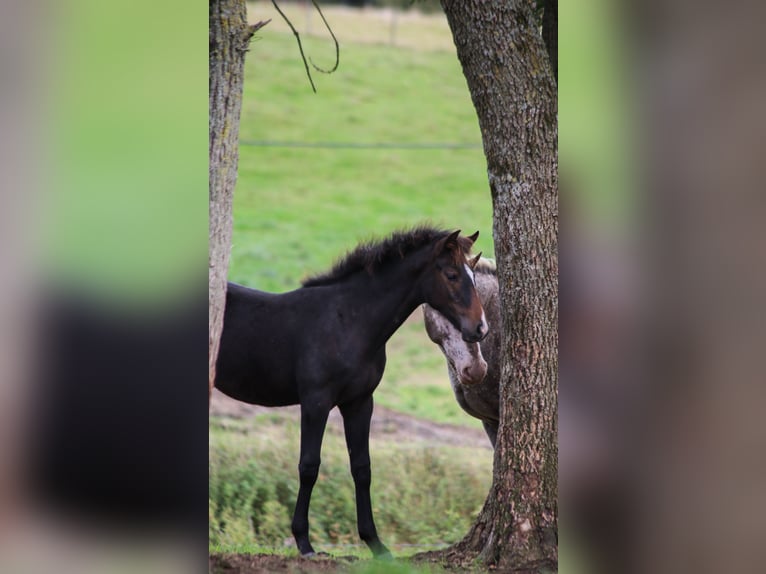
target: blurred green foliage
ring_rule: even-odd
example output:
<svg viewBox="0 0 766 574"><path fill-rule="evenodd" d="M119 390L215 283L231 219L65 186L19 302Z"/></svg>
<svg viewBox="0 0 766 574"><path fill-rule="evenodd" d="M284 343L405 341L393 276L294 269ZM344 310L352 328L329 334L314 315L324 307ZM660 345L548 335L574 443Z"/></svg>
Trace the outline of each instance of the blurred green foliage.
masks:
<svg viewBox="0 0 766 574"><path fill-rule="evenodd" d="M204 43L205 19L178 3L134 2L114 4L92 0L80 0L47 6L55 34L43 68L52 76L45 85L47 109L41 115L43 124L51 119L52 133L41 156L53 163L43 198L44 262L60 280L115 301L178 298L178 286L199 273L207 250L207 211L204 200L207 184L207 123L205 111L207 68ZM182 28L185 34L167 33Z"/></svg>
<svg viewBox="0 0 766 574"><path fill-rule="evenodd" d="M590 223L616 228L623 227L634 215L636 207L633 197L636 187L637 141L635 137L634 98L630 79L636 74L630 66L629 50L619 5L605 0L564 1L560 6L559 47L559 130L561 198L565 205L574 206L577 214L564 213L564 222L570 224L584 215Z"/></svg>

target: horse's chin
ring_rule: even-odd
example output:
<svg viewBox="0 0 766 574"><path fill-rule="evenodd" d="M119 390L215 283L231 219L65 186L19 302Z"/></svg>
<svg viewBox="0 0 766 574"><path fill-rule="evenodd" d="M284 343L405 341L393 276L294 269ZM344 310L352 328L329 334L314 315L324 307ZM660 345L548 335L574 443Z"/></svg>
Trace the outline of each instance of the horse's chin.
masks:
<svg viewBox="0 0 766 574"><path fill-rule="evenodd" d="M458 379L461 384L468 387L475 386L481 384L485 379L487 373L485 369L480 375L469 376L461 375L458 376Z"/></svg>

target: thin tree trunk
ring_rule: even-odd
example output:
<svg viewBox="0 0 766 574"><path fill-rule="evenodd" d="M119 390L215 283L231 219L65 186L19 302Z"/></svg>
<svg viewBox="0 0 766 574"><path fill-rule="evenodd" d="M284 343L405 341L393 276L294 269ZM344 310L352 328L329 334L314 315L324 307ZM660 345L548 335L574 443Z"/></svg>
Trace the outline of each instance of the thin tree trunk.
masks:
<svg viewBox="0 0 766 574"><path fill-rule="evenodd" d="M261 22L253 26L247 25L245 0L210 0L209 7L209 394L212 390L215 376L215 368L222 326L232 235L232 199L237 176L239 126L243 87L243 76L245 56L252 34L266 23Z"/></svg>
<svg viewBox="0 0 766 574"><path fill-rule="evenodd" d="M531 2L518 0L499 2L475 0L442 0L482 131L494 212L494 238L503 315L502 340L506 352L502 364L500 428L495 456L492 488L477 521L455 551L478 556L483 563L505 570L532 571L557 567L557 517L558 281L557 238L558 231L557 120L556 88L546 48L536 26Z"/></svg>

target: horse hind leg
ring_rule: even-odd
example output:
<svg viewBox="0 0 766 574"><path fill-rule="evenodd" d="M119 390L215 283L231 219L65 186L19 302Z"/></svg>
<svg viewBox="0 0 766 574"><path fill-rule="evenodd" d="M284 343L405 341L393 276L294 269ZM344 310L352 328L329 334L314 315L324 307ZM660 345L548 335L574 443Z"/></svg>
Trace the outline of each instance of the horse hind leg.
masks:
<svg viewBox="0 0 766 574"><path fill-rule="evenodd" d="M371 469L369 453L369 437L370 423L373 407L373 400L371 396L340 407L344 422L344 429L347 447L349 454L351 472L355 486L357 514L357 524L360 537L368 546L376 558L383 559L392 559L391 553L379 539L373 517L370 494L371 478Z"/></svg>
<svg viewBox="0 0 766 574"><path fill-rule="evenodd" d="M317 479L321 461L320 457L322 440L330 409L319 407L301 407L301 424L299 474L300 482L299 490L292 522L292 532L301 556L311 556L315 554L309 539L309 525L308 516L311 494Z"/></svg>

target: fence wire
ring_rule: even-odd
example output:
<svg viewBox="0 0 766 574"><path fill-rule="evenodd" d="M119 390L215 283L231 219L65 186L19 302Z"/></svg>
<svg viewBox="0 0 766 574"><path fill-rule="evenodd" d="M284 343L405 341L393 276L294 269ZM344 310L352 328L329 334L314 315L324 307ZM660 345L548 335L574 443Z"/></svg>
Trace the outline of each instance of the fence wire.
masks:
<svg viewBox="0 0 766 574"><path fill-rule="evenodd" d="M308 142L264 140L241 140L239 146L254 147L291 148L345 149L374 149L399 150L482 150L482 143L418 142L409 143L391 142Z"/></svg>

